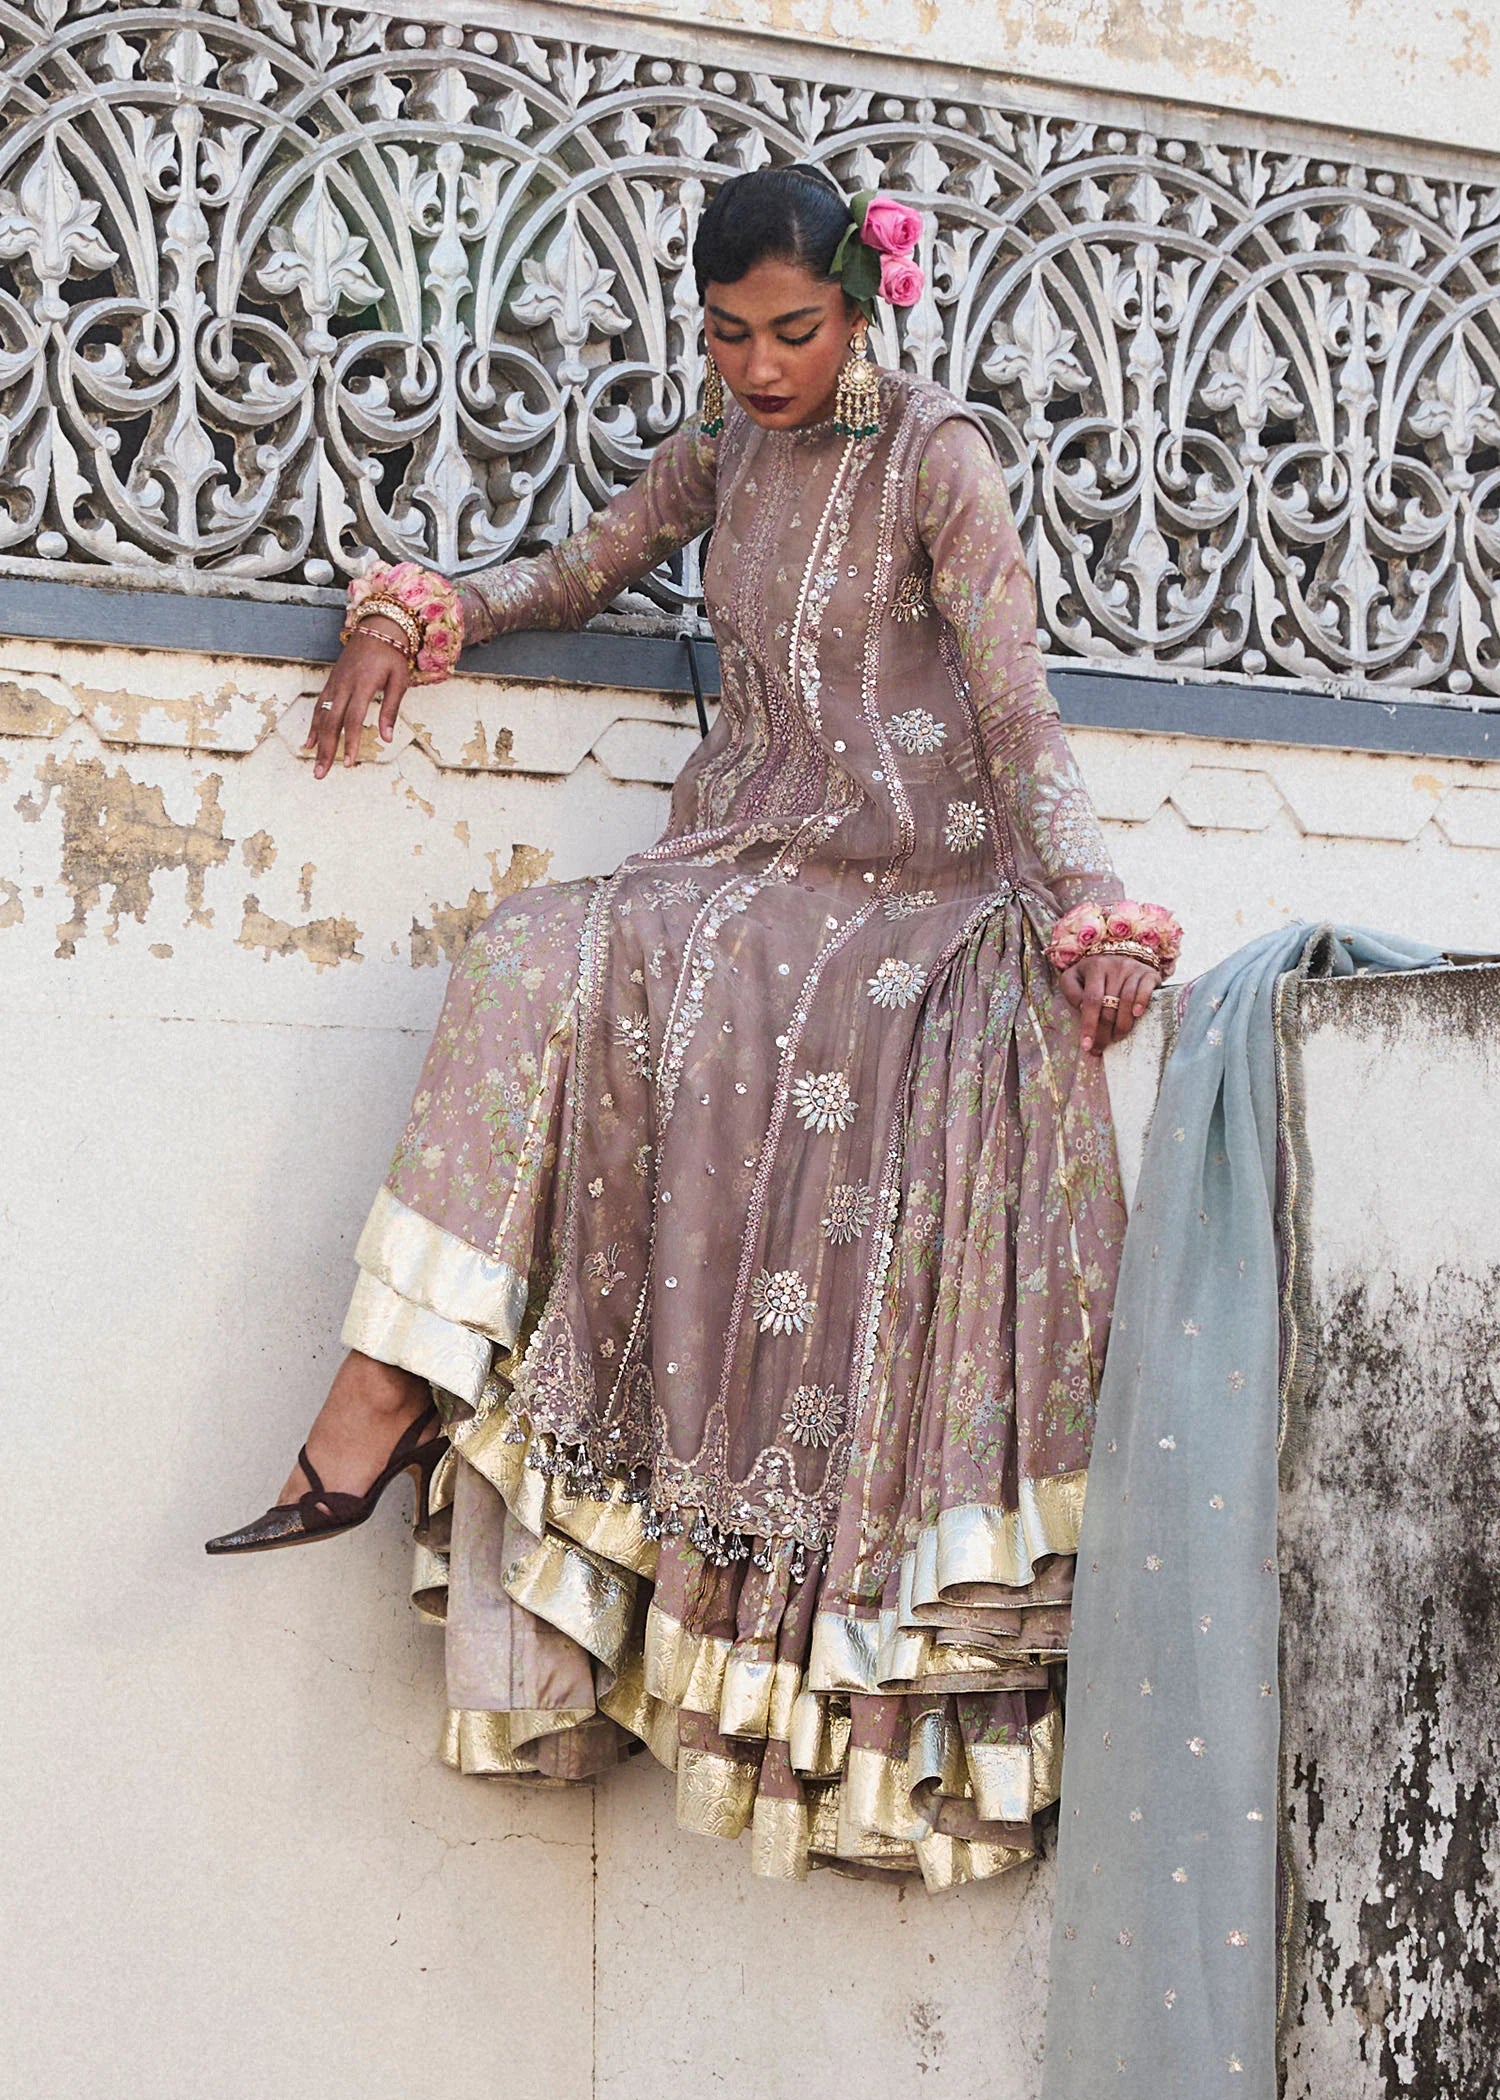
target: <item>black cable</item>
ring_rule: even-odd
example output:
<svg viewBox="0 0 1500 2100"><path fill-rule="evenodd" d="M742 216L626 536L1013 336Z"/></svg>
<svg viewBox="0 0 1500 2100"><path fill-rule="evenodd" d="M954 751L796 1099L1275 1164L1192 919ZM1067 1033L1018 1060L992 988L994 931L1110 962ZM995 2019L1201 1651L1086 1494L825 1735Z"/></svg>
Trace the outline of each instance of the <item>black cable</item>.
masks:
<svg viewBox="0 0 1500 2100"><path fill-rule="evenodd" d="M686 649L701 736L706 737L709 732L709 724L700 669L697 656L697 638L689 633L684 633L681 638Z"/></svg>

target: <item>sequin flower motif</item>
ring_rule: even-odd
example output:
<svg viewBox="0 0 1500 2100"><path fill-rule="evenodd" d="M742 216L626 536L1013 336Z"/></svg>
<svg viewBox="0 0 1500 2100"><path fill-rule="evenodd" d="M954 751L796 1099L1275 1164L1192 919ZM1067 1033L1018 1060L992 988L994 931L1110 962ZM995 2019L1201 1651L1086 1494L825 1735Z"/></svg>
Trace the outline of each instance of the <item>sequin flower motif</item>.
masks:
<svg viewBox="0 0 1500 2100"><path fill-rule="evenodd" d="M820 1221L825 1239L835 1245L849 1244L863 1234L870 1220L873 1199L868 1185L857 1184L835 1186L829 1193L827 1210Z"/></svg>
<svg viewBox="0 0 1500 2100"><path fill-rule="evenodd" d="M807 1447L825 1449L833 1443L842 1428L843 1412L842 1397L836 1387L803 1386L798 1388L788 1403L785 1420L786 1435L791 1442Z"/></svg>
<svg viewBox="0 0 1500 2100"><path fill-rule="evenodd" d="M954 852L970 851L980 845L986 837L987 825L983 808L977 802L948 802L944 835L945 844Z"/></svg>
<svg viewBox="0 0 1500 2100"><path fill-rule="evenodd" d="M892 958L885 958L866 984L866 994L876 1006L884 1008L901 1008L913 1003L920 995L925 975L918 965Z"/></svg>
<svg viewBox="0 0 1500 2100"><path fill-rule="evenodd" d="M616 1016L613 1025L616 1044L625 1052L630 1068L641 1077L650 1078L652 1067L648 1025L643 1015Z"/></svg>
<svg viewBox="0 0 1500 2100"><path fill-rule="evenodd" d="M791 1091L799 1118L805 1128L821 1132L846 1131L852 1123L858 1105L853 1099L846 1074L840 1071L819 1074L807 1073L795 1082Z"/></svg>
<svg viewBox="0 0 1500 2100"><path fill-rule="evenodd" d="M810 1320L815 1307L798 1271L789 1269L776 1272L762 1270L751 1285L751 1305L761 1331L778 1333L803 1332Z"/></svg>
<svg viewBox="0 0 1500 2100"><path fill-rule="evenodd" d="M885 917L890 920L898 920L912 916L938 903L937 894L929 889L907 893L900 893L884 899L883 908Z"/></svg>
<svg viewBox="0 0 1500 2100"><path fill-rule="evenodd" d="M893 740L905 751L914 755L924 755L938 750L945 741L947 733L946 726L925 709L914 709L887 720L886 726Z"/></svg>

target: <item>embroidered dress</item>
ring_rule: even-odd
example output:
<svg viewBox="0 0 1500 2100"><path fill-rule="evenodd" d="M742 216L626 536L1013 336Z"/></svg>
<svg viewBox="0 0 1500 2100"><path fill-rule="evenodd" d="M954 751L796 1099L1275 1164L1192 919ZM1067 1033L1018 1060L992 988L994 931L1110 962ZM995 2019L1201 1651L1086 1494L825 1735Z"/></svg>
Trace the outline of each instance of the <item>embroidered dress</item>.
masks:
<svg viewBox="0 0 1500 2100"><path fill-rule="evenodd" d="M643 1745L676 1773L678 1820L705 1833L751 1833L754 1872L798 1876L811 1861L920 1873L933 1888L994 1874L1032 1855L1034 1816L1056 1798L1062 1749L1058 1687L1100 1365L1123 1220L1104 1083L1041 950L1060 909L1121 893L1043 680L1032 592L998 466L970 411L940 387L886 372L877 435L762 431L733 406L717 439L691 424L661 447L640 479L557 551L480 574L464 586L466 637L581 625L673 549L712 528L704 587L723 667L721 714L676 783L664 837L606 878L537 888L501 907L458 961L405 1135L362 1237L347 1343L431 1378L451 1417L444 1526L421 1552L418 1599L447 1620L447 1758L466 1772L587 1779Z"/></svg>

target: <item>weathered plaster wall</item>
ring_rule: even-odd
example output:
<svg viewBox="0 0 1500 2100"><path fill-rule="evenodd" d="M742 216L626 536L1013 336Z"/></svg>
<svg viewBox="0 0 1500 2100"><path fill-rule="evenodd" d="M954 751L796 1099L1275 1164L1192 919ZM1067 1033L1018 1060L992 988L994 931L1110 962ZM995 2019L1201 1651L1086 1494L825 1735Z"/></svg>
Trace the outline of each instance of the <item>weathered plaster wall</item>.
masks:
<svg viewBox="0 0 1500 2100"><path fill-rule="evenodd" d="M1035 2100L1049 1896L1044 1872L944 1901L822 1878L800 1893L749 1883L739 1853L673 1832L663 1777L641 1764L593 1799L460 1783L432 1762L441 1661L405 1608L402 1520L389 1508L354 1541L224 1568L202 1559L201 1537L261 1504L282 1473L333 1364L354 1236L401 1121L454 941L509 885L605 867L660 826L665 781L693 740L690 711L647 695L530 690L474 679L416 697L390 757L317 785L297 749L315 676L292 667L7 642L0 651L0 1051L10 1109L0 1196L0 1373L7 1403L10 1688L0 1723L14 1828L6 1963L8 2075L35 2100L236 2100L270 2089L326 2100L489 2099L500 2088L577 2100L836 2100L855 2061L871 2099ZM1077 740L1131 886L1178 901L1191 925L1190 970L1286 915L1330 911L1491 947L1500 841L1500 773L1476 766L1092 733ZM1420 1302L1446 1188L1496 1109L1489 1080L1457 1083L1443 1037L1410 1050L1369 1129L1407 1119L1397 1187L1367 1162L1319 1226L1331 1309L1372 1266L1381 1306ZM1319 1097L1375 1085L1382 1054L1356 1031L1315 1074ZM1319 1200L1370 1145L1353 1108L1320 1144ZM1338 1949L1358 1945L1359 1894L1328 1896ZM1323 2068L1353 2043L1347 2007L1318 2041ZM1393 1617L1384 1608L1400 1669L1418 1631ZM1150 1099L1137 1068L1125 1120L1137 1130ZM1366 1208L1419 1223L1369 1237ZM1338 1766L1345 1824L1356 1768Z"/></svg>
<svg viewBox="0 0 1500 2100"><path fill-rule="evenodd" d="M1192 103L1215 111L1249 113L1500 152L1495 93L1500 71L1500 9L1494 0L1326 0L1091 0L650 0L590 0L593 12L756 33L836 49L893 53L1070 87ZM504 23L516 19L513 0L478 0L478 11ZM403 10L444 19L445 0L417 0Z"/></svg>
<svg viewBox="0 0 1500 2100"><path fill-rule="evenodd" d="M1294 1857L1309 1902L1306 1959L1295 1979L1287 2100L1492 2100L1500 2055L1500 1728L1492 1663L1500 1637L1500 1469L1496 1459L1500 1396L1500 1041L1500 972L1488 968L1435 984L1401 979L1304 991L1302 1055L1314 1169L1309 1241L1317 1370L1304 1415L1289 1439L1282 1523L1287 1777Z"/></svg>

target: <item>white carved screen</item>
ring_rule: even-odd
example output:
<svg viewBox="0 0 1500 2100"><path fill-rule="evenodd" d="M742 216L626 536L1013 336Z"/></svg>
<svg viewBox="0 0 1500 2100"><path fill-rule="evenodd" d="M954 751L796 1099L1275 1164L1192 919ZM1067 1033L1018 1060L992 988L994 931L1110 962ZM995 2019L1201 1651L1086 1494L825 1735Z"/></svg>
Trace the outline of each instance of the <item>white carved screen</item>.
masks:
<svg viewBox="0 0 1500 2100"><path fill-rule="evenodd" d="M0 13L0 571L319 600L375 551L460 571L557 538L630 477L696 400L703 361L690 244L709 186L728 173L795 158L820 162L848 189L879 183L922 205L929 292L880 339L881 352L973 399L1004 458L1038 583L1045 645L1055 657L1440 699L1500 694L1500 181L1377 169L1309 147L1156 135L997 101L933 99L919 67L889 62L890 93L764 69L765 54L715 36L713 63L301 0L131 7L108 0L36 0ZM697 583L692 557L621 607L639 627L673 629Z"/></svg>

